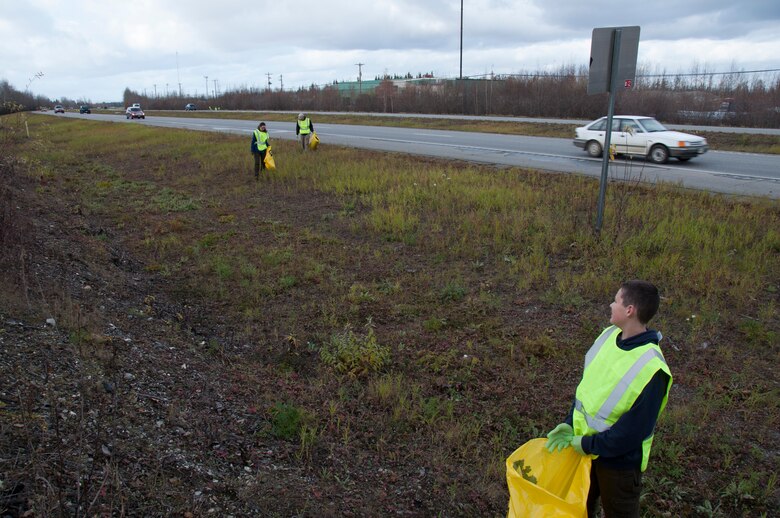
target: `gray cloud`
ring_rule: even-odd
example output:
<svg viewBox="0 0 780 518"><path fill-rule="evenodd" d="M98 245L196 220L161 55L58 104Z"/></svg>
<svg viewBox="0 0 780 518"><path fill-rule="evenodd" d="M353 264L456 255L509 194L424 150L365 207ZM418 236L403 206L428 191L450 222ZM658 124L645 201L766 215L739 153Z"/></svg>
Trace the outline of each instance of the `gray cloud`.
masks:
<svg viewBox="0 0 780 518"><path fill-rule="evenodd" d="M0 53L3 57L3 78L22 88L37 70L46 74L34 87L46 95L119 99L125 87L150 90L157 83L158 92L181 81L186 93L204 92L206 75L219 80L221 86L265 86L267 71L273 74L275 88L282 74L287 88L356 78L355 62L365 62L364 78L384 73L428 72L451 77L458 74L460 38L460 2L456 0L397 0L247 3L234 0L137 0L131 4L117 0L26 0L0 0ZM684 69L695 64L706 64L710 68L780 68L780 2L773 0L749 0L738 4L721 0L657 0L643 4L600 0L464 0L464 74L480 74L491 70L502 73L554 68L567 64L585 64L589 52L591 31L594 27L641 25L640 59L666 70Z"/></svg>

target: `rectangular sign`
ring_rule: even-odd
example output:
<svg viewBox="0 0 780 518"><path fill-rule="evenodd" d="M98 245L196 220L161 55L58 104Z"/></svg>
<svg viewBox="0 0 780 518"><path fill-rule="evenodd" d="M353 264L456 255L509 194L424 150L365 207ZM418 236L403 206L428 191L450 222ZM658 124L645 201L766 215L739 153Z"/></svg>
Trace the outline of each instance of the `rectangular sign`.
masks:
<svg viewBox="0 0 780 518"><path fill-rule="evenodd" d="M611 78L612 47L614 39L615 31L619 29L621 34L615 85L622 85L626 88L632 88L635 82L636 68L640 30L639 26L622 27L594 28L592 34L592 40L587 93L592 94L606 93L610 91Z"/></svg>

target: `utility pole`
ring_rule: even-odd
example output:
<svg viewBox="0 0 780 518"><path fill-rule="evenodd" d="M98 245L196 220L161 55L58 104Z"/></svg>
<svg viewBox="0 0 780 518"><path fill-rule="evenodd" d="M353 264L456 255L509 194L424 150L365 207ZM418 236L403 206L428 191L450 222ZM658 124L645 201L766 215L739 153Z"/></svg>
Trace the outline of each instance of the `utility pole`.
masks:
<svg viewBox="0 0 780 518"><path fill-rule="evenodd" d="M365 63L357 63L354 65L358 66L359 70L358 80L359 86L359 94L362 94L362 67Z"/></svg>
<svg viewBox="0 0 780 518"><path fill-rule="evenodd" d="M271 73L266 73L267 77L267 89L270 93L272 84L271 79Z"/></svg>
<svg viewBox="0 0 780 518"><path fill-rule="evenodd" d="M157 95L157 87L156 82L154 85L153 83L154 89L154 96L156 99Z"/></svg>
<svg viewBox="0 0 780 518"><path fill-rule="evenodd" d="M283 75L280 74L280 91L284 91L283 80Z"/></svg>
<svg viewBox="0 0 780 518"><path fill-rule="evenodd" d="M206 75L207 76L202 76L204 77L206 82L205 99L208 99L208 76Z"/></svg>
<svg viewBox="0 0 780 518"><path fill-rule="evenodd" d="M213 79L214 87L214 96L216 99L217 95L217 85L218 79Z"/></svg>
<svg viewBox="0 0 780 518"><path fill-rule="evenodd" d="M169 87L169 83L166 83L166 88L165 92L167 93L165 93L166 99L169 95L169 91L168 93Z"/></svg>
<svg viewBox="0 0 780 518"><path fill-rule="evenodd" d="M177 81L179 86L179 97L182 97L181 84L179 69L178 52L178 51L176 53L177 77Z"/></svg>

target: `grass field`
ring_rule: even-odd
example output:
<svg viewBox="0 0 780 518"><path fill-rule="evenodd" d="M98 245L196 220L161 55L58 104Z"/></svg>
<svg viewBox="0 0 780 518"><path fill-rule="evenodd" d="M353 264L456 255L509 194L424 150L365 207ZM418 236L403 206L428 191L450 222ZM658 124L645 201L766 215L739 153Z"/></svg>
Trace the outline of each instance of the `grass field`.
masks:
<svg viewBox="0 0 780 518"><path fill-rule="evenodd" d="M292 141L273 144L278 169L254 181L246 137L29 115L30 139L24 138L18 115L3 118L4 181L10 185L13 172L31 185L29 220L50 219L77 232L80 245L92 252L81 260L94 277L124 261L137 265L130 278L155 286L130 308L118 308L122 293L100 297L33 277L34 267L7 256L14 282L0 309L7 318L55 313L70 337L61 354L79 358L84 377L118 371L100 344L117 320L132 315L136 327L164 312L165 333L151 323L143 330L150 366L147 387L137 383L95 409L107 416L103 428L86 430L66 461L106 475L110 483L84 490L83 501L104 509L184 513L215 508L240 514L259 508L271 516L307 515L330 498L341 505L322 514L385 515L396 511L423 516L502 516L507 508L504 460L519 445L552 429L568 412L587 348L609 320L609 303L622 280L641 277L659 285L663 298L654 326L666 336L661 344L676 381L658 428L643 493L643 516L773 516L780 506L777 481L780 405L777 366L780 355L780 207L775 200L745 200L630 182L610 183L602 235L593 233L598 182L588 178L457 163L325 146L315 153L299 153ZM194 388L173 398L162 421L209 423L207 446L188 444L185 433L170 439L183 456L198 457L213 475L153 464L171 448L132 430L154 425L154 418L123 413L157 386L154 376L225 389L221 412L200 410ZM40 494L74 493L74 476L24 478L23 463L48 473L40 464L56 445L51 428L30 432L30 423L58 405L49 376L26 417L1 408L4 451L22 453L4 455L6 488L15 476ZM180 352L188 363L163 370L165 349L151 345L192 335ZM248 475L232 452L221 458L218 446L241 440L241 457L253 459ZM133 444L101 463L90 453L108 442ZM210 504L202 506L190 496L211 479ZM514 132L518 125L489 124L483 130ZM5 238L9 250L34 246ZM281 451L270 467L257 458ZM65 242L52 258L70 257ZM426 122L459 130L454 121ZM138 476L139 464L156 476ZM321 122L363 122L322 117ZM419 121L381 121L420 125Z"/></svg>

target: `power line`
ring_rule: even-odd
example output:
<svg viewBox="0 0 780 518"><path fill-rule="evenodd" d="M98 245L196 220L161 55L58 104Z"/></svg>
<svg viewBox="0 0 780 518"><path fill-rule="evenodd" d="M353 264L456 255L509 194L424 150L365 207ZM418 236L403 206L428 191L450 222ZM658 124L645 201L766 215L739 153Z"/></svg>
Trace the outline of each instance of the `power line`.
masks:
<svg viewBox="0 0 780 518"><path fill-rule="evenodd" d="M655 74L647 74L637 75L637 77L667 77L672 76L679 77L694 76L692 77L705 76L730 75L752 74L759 73L780 72L780 69L765 69L763 70L740 71L724 72L712 72L690 73L677 73Z"/></svg>
<svg viewBox="0 0 780 518"><path fill-rule="evenodd" d="M780 72L780 69L765 69L761 70L718 72L681 73L645 74L637 74L636 78L678 77L691 77L714 76L735 75L758 74L763 73ZM588 74L574 74L555 72L538 72L534 73L512 74L495 74L501 77L537 77L541 76L550 77L566 77L587 78ZM474 74L476 75L464 76L465 79L484 78L492 74Z"/></svg>

